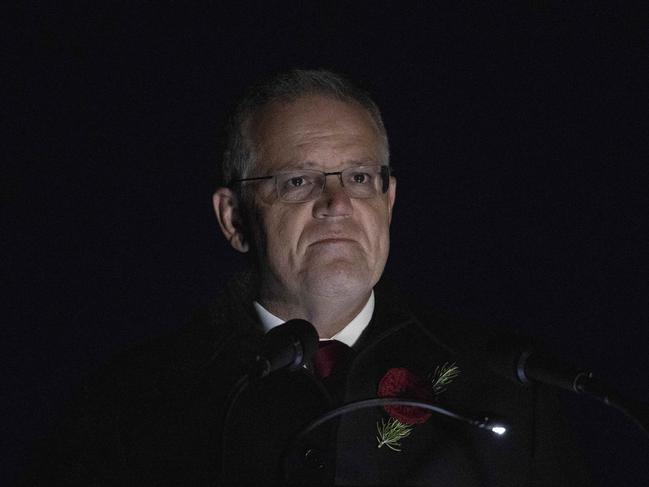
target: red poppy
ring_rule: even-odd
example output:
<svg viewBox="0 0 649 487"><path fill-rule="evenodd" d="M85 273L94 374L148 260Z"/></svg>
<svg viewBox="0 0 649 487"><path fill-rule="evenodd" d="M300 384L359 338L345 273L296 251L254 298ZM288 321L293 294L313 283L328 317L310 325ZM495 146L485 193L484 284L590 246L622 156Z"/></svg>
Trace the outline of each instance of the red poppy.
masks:
<svg viewBox="0 0 649 487"><path fill-rule="evenodd" d="M379 382L378 389L378 397L397 397L407 399L414 399L431 402L434 397L431 384L418 376L406 368L390 368ZM397 406L384 406L390 416L405 424L414 424L423 423L429 419L432 413L429 411L413 406Z"/></svg>

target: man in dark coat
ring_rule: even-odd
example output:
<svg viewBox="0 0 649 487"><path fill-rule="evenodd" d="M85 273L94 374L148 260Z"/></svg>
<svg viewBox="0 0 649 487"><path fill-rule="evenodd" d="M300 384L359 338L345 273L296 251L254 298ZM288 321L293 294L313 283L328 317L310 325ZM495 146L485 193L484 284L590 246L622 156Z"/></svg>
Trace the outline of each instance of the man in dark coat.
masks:
<svg viewBox="0 0 649 487"><path fill-rule="evenodd" d="M223 185L214 193L214 207L221 231L235 250L250 254L251 269L232 282L216 304L177 335L128 353L85 389L40 473L55 485L427 485L462 486L587 485L574 461L550 396L540 388L522 388L488 370L463 344L468 341L480 344L482 335L412 309L381 277L389 252L389 230L397 183L390 173L388 141L378 108L370 98L343 78L330 72L293 70L252 89L236 110L223 162ZM295 317L311 322L317 331L324 351L341 344L338 363L326 365L325 375L316 357L299 370L281 370L241 388L237 383L257 356L266 332ZM304 435L298 435L313 420L340 405L379 396L415 398L467 416L502 418L509 431L501 437L486 429L417 408L374 407L356 410L327 421Z"/></svg>

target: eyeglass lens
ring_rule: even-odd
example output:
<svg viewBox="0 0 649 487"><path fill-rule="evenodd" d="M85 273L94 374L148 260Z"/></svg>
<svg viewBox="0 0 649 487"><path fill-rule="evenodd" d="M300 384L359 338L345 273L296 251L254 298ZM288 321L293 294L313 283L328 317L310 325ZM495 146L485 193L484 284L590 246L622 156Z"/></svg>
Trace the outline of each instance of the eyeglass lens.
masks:
<svg viewBox="0 0 649 487"><path fill-rule="evenodd" d="M388 168L384 166L355 166L345 169L340 173L328 174L332 176L338 175L344 189L349 197L362 199L374 197L380 191L386 192L389 181L389 175ZM322 192L326 183L326 174L320 171L306 169L283 173L276 175L276 182L278 194L281 199L288 202L301 202L318 198Z"/></svg>

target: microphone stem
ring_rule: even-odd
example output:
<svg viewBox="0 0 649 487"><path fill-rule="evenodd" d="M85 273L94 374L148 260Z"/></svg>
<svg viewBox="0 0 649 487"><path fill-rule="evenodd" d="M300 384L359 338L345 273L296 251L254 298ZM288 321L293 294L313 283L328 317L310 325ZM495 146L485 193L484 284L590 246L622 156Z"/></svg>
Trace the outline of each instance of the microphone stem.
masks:
<svg viewBox="0 0 649 487"><path fill-rule="evenodd" d="M223 481L226 469L225 460L226 462L226 445L227 431L234 405L243 391L250 385L250 374L245 374L240 378L230 390L225 402L226 407L224 417L223 426L221 434L221 449L220 453L221 457L220 462L221 466L219 474L220 481Z"/></svg>
<svg viewBox="0 0 649 487"><path fill-rule="evenodd" d="M486 416L478 417L470 417L421 400L414 400L399 398L373 398L349 403L327 412L317 418L306 425L288 444L284 450L280 461L281 477L286 481L289 470L290 454L303 439L314 430L323 424L335 418L357 410L390 405L395 405L417 407L469 424L474 427L484 429L491 429L493 419Z"/></svg>
<svg viewBox="0 0 649 487"><path fill-rule="evenodd" d="M649 437L649 421L647 408L623 397L618 393L599 380L593 377L591 373L576 382L577 391L597 400L610 407L617 409L629 419Z"/></svg>

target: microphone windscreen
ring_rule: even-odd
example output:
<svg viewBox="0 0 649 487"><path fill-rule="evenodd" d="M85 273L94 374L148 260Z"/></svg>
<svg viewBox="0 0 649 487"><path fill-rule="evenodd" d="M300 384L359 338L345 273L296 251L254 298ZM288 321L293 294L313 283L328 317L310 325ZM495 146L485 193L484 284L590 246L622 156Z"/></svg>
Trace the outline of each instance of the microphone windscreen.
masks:
<svg viewBox="0 0 649 487"><path fill-rule="evenodd" d="M295 369L299 367L311 358L318 348L318 333L312 324L305 320L299 319L293 319L272 329L266 334L264 347L261 355L269 361L271 366L271 372L287 366L291 369Z"/></svg>

